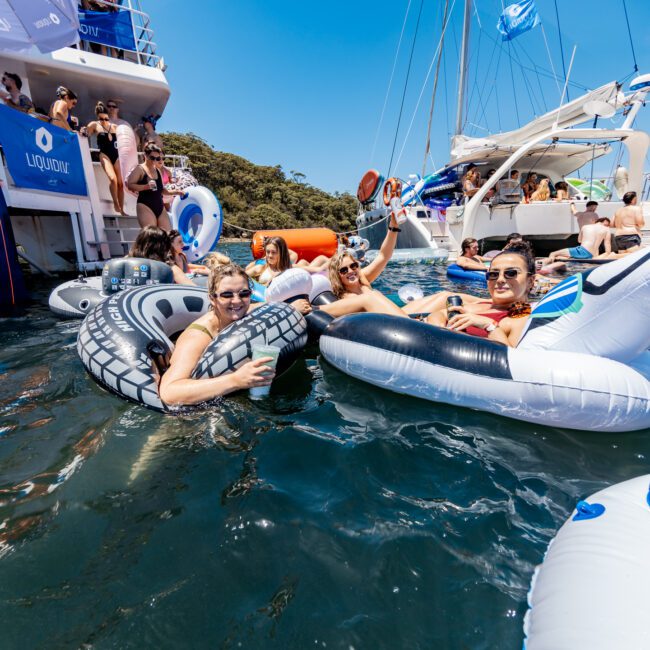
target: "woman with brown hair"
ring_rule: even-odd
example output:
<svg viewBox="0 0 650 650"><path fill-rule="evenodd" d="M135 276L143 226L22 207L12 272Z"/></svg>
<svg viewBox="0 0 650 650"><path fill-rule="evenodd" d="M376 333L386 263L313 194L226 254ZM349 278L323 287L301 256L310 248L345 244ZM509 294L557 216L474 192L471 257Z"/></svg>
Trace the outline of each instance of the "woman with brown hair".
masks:
<svg viewBox="0 0 650 650"><path fill-rule="evenodd" d="M246 268L246 272L248 276L256 280L263 285L267 287L276 276L292 267L290 252L284 239L279 236L275 236L264 239L265 263L260 265L255 261L248 264Z"/></svg>
<svg viewBox="0 0 650 650"><path fill-rule="evenodd" d="M49 112L51 123L67 130L72 131L78 124L77 118L73 117L70 112L77 104L77 97L75 93L63 86L59 86L56 91L57 99L52 105Z"/></svg>

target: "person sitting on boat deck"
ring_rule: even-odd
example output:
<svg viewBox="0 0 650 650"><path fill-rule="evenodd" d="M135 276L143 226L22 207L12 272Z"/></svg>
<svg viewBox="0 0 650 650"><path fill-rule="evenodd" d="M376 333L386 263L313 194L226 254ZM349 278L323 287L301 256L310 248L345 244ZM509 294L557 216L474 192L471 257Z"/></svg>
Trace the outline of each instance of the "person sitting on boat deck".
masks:
<svg viewBox="0 0 650 650"><path fill-rule="evenodd" d="M111 123L105 105L101 101L96 104L95 110L96 120L91 122L80 130L81 135L87 137L95 134L99 151L99 161L109 181L109 188L113 203L113 208L116 214L125 215L124 206L124 188L117 146L117 127Z"/></svg>
<svg viewBox="0 0 650 650"><path fill-rule="evenodd" d="M502 178L496 183L495 188L496 191L494 199L494 203L500 204L507 203L516 203L521 202L523 195L520 184L519 174L518 170L512 169L509 178Z"/></svg>
<svg viewBox="0 0 650 650"><path fill-rule="evenodd" d="M218 267L211 271L208 280L208 294L211 305L210 311L188 326L178 339L167 370L162 377L159 390L161 400L167 405L176 406L195 404L216 398L238 390L271 384L275 372L266 365L272 358L266 357L245 363L235 371L215 378L193 379L191 375L199 360L209 344L219 332L232 323L242 319L251 309L251 291L248 277L244 269L234 263Z"/></svg>
<svg viewBox="0 0 650 650"><path fill-rule="evenodd" d="M20 76L14 73L5 72L2 77L1 81L7 92L5 93L0 93L0 99L9 107L25 113L34 113L35 109L32 100L26 95L20 92L22 88L22 80Z"/></svg>
<svg viewBox="0 0 650 650"><path fill-rule="evenodd" d="M183 251L184 243L181 234L176 230L171 230L168 234L171 244L171 254L174 262L185 274L192 273L203 275L208 275L210 270L209 267L203 264L193 264L188 262L187 257ZM225 257L230 263L230 258Z"/></svg>
<svg viewBox="0 0 650 650"><path fill-rule="evenodd" d="M478 241L474 238L466 238L461 245L461 255L457 256L456 263L457 265L466 270L476 270L485 271L486 269L484 262L487 260L478 254L479 246Z"/></svg>
<svg viewBox="0 0 650 650"><path fill-rule="evenodd" d="M530 202L530 198L537 188L538 184L537 179L537 174L534 172L529 172L524 183L521 186L522 191L524 196L524 200L526 203Z"/></svg>
<svg viewBox="0 0 650 650"><path fill-rule="evenodd" d="M598 207L598 202L591 200L586 203L584 211L577 211L574 201L570 203L570 207L572 214L576 218L579 230L581 230L584 225L595 223L599 216L596 211Z"/></svg>
<svg viewBox="0 0 650 650"><path fill-rule="evenodd" d="M554 262L558 259L590 259L598 257L601 243L604 243L605 255L608 255L611 251L610 218L603 217L598 219L594 224L585 224L581 229L578 238L579 245L575 247L561 249L551 253L545 263L549 264Z"/></svg>
<svg viewBox="0 0 650 650"><path fill-rule="evenodd" d="M78 123L77 118L71 115L70 111L77 105L77 97L75 93L63 86L59 86L56 91L57 99L51 106L49 113L51 123L55 125L70 131L74 130Z"/></svg>
<svg viewBox="0 0 650 650"><path fill-rule="evenodd" d="M618 209L614 214L615 241L619 252L629 253L638 250L641 245L641 230L645 227L645 222L642 209L637 204L637 194L634 190L624 194L623 199L624 207Z"/></svg>
<svg viewBox="0 0 650 650"><path fill-rule="evenodd" d="M247 275L255 280L267 287L276 276L292 267L292 262L289 249L284 238L277 236L264 238L265 264L260 264L255 261L248 264L246 268Z"/></svg>
<svg viewBox="0 0 650 650"><path fill-rule="evenodd" d="M439 309L431 313L426 320L430 324L447 328L451 330L489 339L514 347L518 342L531 309L528 299L535 280L535 265L534 260L526 247L519 248L514 245L508 250L502 252L493 259L487 274L487 286L490 296L489 300L466 294L454 294L461 296L463 304L452 308L458 313L449 318L447 309Z"/></svg>
<svg viewBox="0 0 650 650"><path fill-rule="evenodd" d="M108 110L111 123L118 125L125 125L130 126L129 122L119 117L120 108L119 104L119 100L113 99L107 99L106 106Z"/></svg>
<svg viewBox="0 0 650 650"><path fill-rule="evenodd" d="M319 308L335 317L352 313L363 312L382 313L402 316L406 316L405 312L380 292L372 289L371 283L377 279L384 269L392 256L397 240L397 234L400 230L393 214L391 214L388 227L388 231L376 257L367 267L361 269L360 264L349 250L345 250L332 256L329 267L329 277L333 293L339 300Z"/></svg>
<svg viewBox="0 0 650 650"><path fill-rule="evenodd" d="M480 190L481 178L479 170L475 167L473 167L466 173L463 185L464 196L469 199L475 195Z"/></svg>
<svg viewBox="0 0 650 650"><path fill-rule="evenodd" d="M168 214L164 206L163 195L184 195L184 190L169 190L164 187L161 170L163 163L163 154L161 148L152 143L145 145L145 162L135 167L127 180L127 189L138 193L136 212L140 227L157 226L166 231L172 230Z"/></svg>
<svg viewBox="0 0 650 650"><path fill-rule="evenodd" d="M537 187L530 197L530 202L539 201L548 201L550 198L549 178L542 178Z"/></svg>
<svg viewBox="0 0 650 650"><path fill-rule="evenodd" d="M569 193L568 184L564 181L558 181L555 185L555 196L554 201L559 202L569 200Z"/></svg>
<svg viewBox="0 0 650 650"><path fill-rule="evenodd" d="M180 267L173 261L171 242L168 233L156 226L145 226L138 234L127 256L128 257L149 259L166 263L171 267L173 274L174 282L180 284L193 285L194 283L188 278Z"/></svg>

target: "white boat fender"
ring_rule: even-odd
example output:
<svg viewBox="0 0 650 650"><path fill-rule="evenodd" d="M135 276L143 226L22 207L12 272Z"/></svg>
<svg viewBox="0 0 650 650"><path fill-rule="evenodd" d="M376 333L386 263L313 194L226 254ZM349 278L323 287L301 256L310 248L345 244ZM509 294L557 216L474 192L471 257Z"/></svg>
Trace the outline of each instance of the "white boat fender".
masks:
<svg viewBox="0 0 650 650"><path fill-rule="evenodd" d="M173 228L179 232L183 241L183 250L189 262L195 262L201 259L215 247L220 237L223 224L223 218L221 206L217 198L208 188L202 186L188 187L186 193L179 197L175 197L170 209L170 215Z"/></svg>
<svg viewBox="0 0 650 650"><path fill-rule="evenodd" d="M48 301L50 309L58 316L64 318L82 318L101 302L114 293L129 288L150 284L173 283L173 274L169 266L161 262L140 258L120 258L106 263L101 276L86 277L80 276L75 280L68 281L56 287L51 293Z"/></svg>
<svg viewBox="0 0 650 650"><path fill-rule="evenodd" d="M158 386L161 375L165 372L174 347L171 339L208 310L210 304L206 289L184 285L157 285L137 288L114 295L98 305L83 321L77 339L77 351L85 368L100 385L123 398L159 411L169 411L158 396ZM279 373L294 360L307 343L306 324L301 314L289 306L281 304L266 304L252 311L249 315L225 328L208 346L193 373L194 378L215 377L235 370L251 357L251 342L263 342L281 347L278 369Z"/></svg>
<svg viewBox="0 0 650 650"><path fill-rule="evenodd" d="M320 350L327 361L346 374L392 391L433 401L472 408L529 422L572 429L596 431L630 431L650 428L650 382L633 368L613 360L591 355L561 351L513 348L485 339L451 331L407 318L361 312L334 319L320 338Z"/></svg>
<svg viewBox="0 0 650 650"><path fill-rule="evenodd" d="M265 299L267 303L292 302L298 299L308 299L313 287L313 282L311 274L304 269L298 268L293 268L285 271L274 277L270 284L267 287L265 293Z"/></svg>
<svg viewBox="0 0 650 650"><path fill-rule="evenodd" d="M609 263L569 277L552 289L534 306L517 349L551 349L559 351L580 352L625 362L630 361L650 347L650 329L646 326L650 319L650 250L645 248Z"/></svg>
<svg viewBox="0 0 650 650"><path fill-rule="evenodd" d="M613 648L647 648L650 644L650 630L647 622L650 564L647 542L650 537L650 475L644 475L606 488L579 502L571 517L565 522L549 545L542 564L535 570L528 595L528 610L524 618L524 650L588 648L592 650L609 650Z"/></svg>

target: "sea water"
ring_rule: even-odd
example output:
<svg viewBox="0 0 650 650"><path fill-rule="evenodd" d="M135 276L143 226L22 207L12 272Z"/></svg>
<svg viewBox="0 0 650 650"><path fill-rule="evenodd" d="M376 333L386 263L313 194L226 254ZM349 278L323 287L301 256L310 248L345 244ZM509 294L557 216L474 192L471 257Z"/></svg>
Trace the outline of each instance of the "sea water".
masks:
<svg viewBox="0 0 650 650"><path fill-rule="evenodd" d="M48 285L35 291L36 301L20 317L0 320L0 622L1 648L343 648L522 648L522 624L530 578L547 545L579 499L601 488L649 472L650 432L599 435L526 424L501 417L396 395L353 379L333 369L312 346L288 373L274 381L270 398L253 403L245 392L228 398L216 409L174 418L123 401L99 388L85 372L74 350L79 321L59 321L48 312ZM390 294L406 283L419 283L427 292L449 286L442 265L389 265L376 286ZM247 246L220 247L241 262L249 257Z"/></svg>

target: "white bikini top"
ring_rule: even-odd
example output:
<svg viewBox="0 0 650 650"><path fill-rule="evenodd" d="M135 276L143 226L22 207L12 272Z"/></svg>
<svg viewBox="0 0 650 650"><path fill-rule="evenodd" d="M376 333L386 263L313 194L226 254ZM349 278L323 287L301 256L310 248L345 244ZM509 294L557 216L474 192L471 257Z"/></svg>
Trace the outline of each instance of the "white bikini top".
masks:
<svg viewBox="0 0 650 650"><path fill-rule="evenodd" d="M263 285L268 285L275 276L276 274L268 265L259 277L259 283Z"/></svg>

